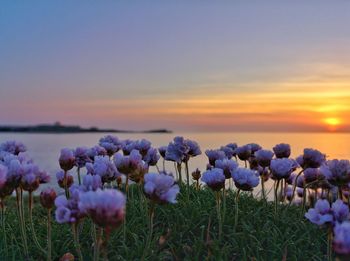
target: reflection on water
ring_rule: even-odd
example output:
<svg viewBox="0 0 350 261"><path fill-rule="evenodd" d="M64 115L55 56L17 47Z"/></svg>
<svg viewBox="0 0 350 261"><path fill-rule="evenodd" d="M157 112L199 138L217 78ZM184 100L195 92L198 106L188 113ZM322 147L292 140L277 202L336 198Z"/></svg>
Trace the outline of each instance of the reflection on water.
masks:
<svg viewBox="0 0 350 261"><path fill-rule="evenodd" d="M195 140L200 144L203 154L195 158L190 161L190 169L193 170L198 167L199 169L204 170L207 163L207 159L204 154L205 150L211 148L218 148L223 145L234 142L240 145L253 142L260 144L263 148L270 149L276 144L283 142L291 144L292 148L292 156L295 157L301 154L304 148L315 148L326 154L328 158L350 159L350 134L322 133L197 133L150 134L116 134L121 139L139 139L144 138L150 140L153 146L157 147L168 144L174 137L178 135ZM52 177L51 182L54 186L56 183L55 173L60 169L57 161L61 148L66 147L74 148L78 146L91 146L96 145L100 137L106 134L33 134L13 133L11 134L0 134L0 143L7 140L14 139L22 142L28 147L28 152L38 165L50 173ZM172 163L166 163L166 169L173 171L174 167Z"/></svg>

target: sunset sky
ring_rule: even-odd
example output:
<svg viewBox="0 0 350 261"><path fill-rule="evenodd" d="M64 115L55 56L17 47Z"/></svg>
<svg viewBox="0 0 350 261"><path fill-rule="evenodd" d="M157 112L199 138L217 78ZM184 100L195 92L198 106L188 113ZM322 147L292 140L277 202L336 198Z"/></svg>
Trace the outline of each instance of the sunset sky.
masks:
<svg viewBox="0 0 350 261"><path fill-rule="evenodd" d="M63 123L136 130L158 128L166 128L177 131L350 131L350 1L297 1L102 1L9 1L1 1L0 10L0 125L50 123L59 121Z"/></svg>

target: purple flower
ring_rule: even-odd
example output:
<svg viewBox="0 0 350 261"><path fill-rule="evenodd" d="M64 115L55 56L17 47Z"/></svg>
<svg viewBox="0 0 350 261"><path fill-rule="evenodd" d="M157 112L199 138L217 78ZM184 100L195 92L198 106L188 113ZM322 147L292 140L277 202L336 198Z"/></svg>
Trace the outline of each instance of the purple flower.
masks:
<svg viewBox="0 0 350 261"><path fill-rule="evenodd" d="M65 188L64 173L63 171L60 171L56 173L56 176L58 184L61 188ZM74 182L73 176L68 172L66 173L67 185L68 188L71 187Z"/></svg>
<svg viewBox="0 0 350 261"><path fill-rule="evenodd" d="M289 158L289 157L291 154L291 148L289 144L281 143L282 144L278 144L272 148L276 156L276 158Z"/></svg>
<svg viewBox="0 0 350 261"><path fill-rule="evenodd" d="M162 146L158 148L158 150L162 158L164 159L166 155L167 147L168 146Z"/></svg>
<svg viewBox="0 0 350 261"><path fill-rule="evenodd" d="M231 148L234 152L237 147L238 147L236 143L230 143L226 145L224 146L226 147L228 147Z"/></svg>
<svg viewBox="0 0 350 261"><path fill-rule="evenodd" d="M143 157L145 157L148 151L151 147L151 142L145 139L141 139L143 140L138 140L134 142L134 149L138 150L142 156Z"/></svg>
<svg viewBox="0 0 350 261"><path fill-rule="evenodd" d="M14 155L18 155L19 153L27 151L26 150L26 148L24 144L20 142L13 140L9 141L7 141L1 144L0 147L0 151L2 151L10 153Z"/></svg>
<svg viewBox="0 0 350 261"><path fill-rule="evenodd" d="M234 155L235 154L233 149L230 147L226 146L222 146L221 145L220 150L223 151L228 159L231 159Z"/></svg>
<svg viewBox="0 0 350 261"><path fill-rule="evenodd" d="M253 156L255 152L262 149L262 148L259 144L253 143L248 143L250 144L246 144L250 146L251 153Z"/></svg>
<svg viewBox="0 0 350 261"><path fill-rule="evenodd" d="M114 164L110 160L108 156L96 156L93 163L88 163L86 164L87 172L90 174L94 175L98 175L100 176L103 183L107 182L108 183L114 180L115 180L119 173L118 172Z"/></svg>
<svg viewBox="0 0 350 261"><path fill-rule="evenodd" d="M348 220L349 216L349 209L348 205L343 202L343 201L339 199L332 203L332 207L331 207L334 218L334 220L338 222L342 222Z"/></svg>
<svg viewBox="0 0 350 261"><path fill-rule="evenodd" d="M89 174L85 175L83 179L82 190L85 191L94 191L100 188L102 188L102 183L101 176L97 175L92 175Z"/></svg>
<svg viewBox="0 0 350 261"><path fill-rule="evenodd" d="M23 176L21 180L21 186L23 190L31 192L35 191L39 187L40 183L40 181L38 177L32 172L30 172Z"/></svg>
<svg viewBox="0 0 350 261"><path fill-rule="evenodd" d="M259 182L259 175L257 171L244 168L238 168L232 173L232 177L237 188L246 191L252 191L254 187L258 186Z"/></svg>
<svg viewBox="0 0 350 261"><path fill-rule="evenodd" d="M333 222L333 218L332 211L330 205L328 201L324 199L319 199L316 203L314 207L309 209L305 216L309 221L320 226L326 224L330 224Z"/></svg>
<svg viewBox="0 0 350 261"><path fill-rule="evenodd" d="M326 164L322 165L320 169L321 173L325 176L329 183L335 186L343 186L350 182L350 162L347 160L339 160L336 159L328 161L327 160Z"/></svg>
<svg viewBox="0 0 350 261"><path fill-rule="evenodd" d="M89 149L86 147L79 147L75 149L74 153L75 159L75 163L78 168L83 168L87 162L92 162L88 154Z"/></svg>
<svg viewBox="0 0 350 261"><path fill-rule="evenodd" d="M122 145L122 141L119 140L118 137L110 135L106 135L108 136L102 137L99 141L99 145L103 147L107 151L107 155L111 157L113 155L121 149Z"/></svg>
<svg viewBox="0 0 350 261"><path fill-rule="evenodd" d="M343 255L350 255L350 222L346 220L346 222L336 224L335 228L334 229L333 248L336 253Z"/></svg>
<svg viewBox="0 0 350 261"><path fill-rule="evenodd" d="M72 169L75 165L75 158L73 150L66 148L65 148L61 150L61 153L59 159L59 163L62 170L67 171Z"/></svg>
<svg viewBox="0 0 350 261"><path fill-rule="evenodd" d="M47 209L51 209L53 208L56 197L57 197L56 192L53 188L47 188L41 192L40 197L40 202L43 207Z"/></svg>
<svg viewBox="0 0 350 261"><path fill-rule="evenodd" d="M126 199L124 195L119 191L114 189L107 189L103 190L97 189L99 190L81 193L79 202L78 206L80 211L90 216L94 223L101 227L106 228L115 228L119 226L123 221L125 216L125 211Z"/></svg>
<svg viewBox="0 0 350 261"><path fill-rule="evenodd" d="M105 148L101 146L97 145L89 149L88 150L86 153L90 159L89 163L90 162L94 162L93 161L96 156L107 156L107 152Z"/></svg>
<svg viewBox="0 0 350 261"><path fill-rule="evenodd" d="M144 161L150 166L155 166L157 163L160 157L160 155L158 153L157 149L154 148L150 148L147 152L147 153L144 158Z"/></svg>
<svg viewBox="0 0 350 261"><path fill-rule="evenodd" d="M325 161L326 156L319 151L314 149L306 148L305 150L304 148L304 153L302 157L302 161L300 160L299 159L299 164L303 169L310 168L319 168Z"/></svg>
<svg viewBox="0 0 350 261"><path fill-rule="evenodd" d="M148 171L148 165L142 160L142 156L139 151L135 149L135 150L131 151L130 155L128 156L123 156L119 154L116 154L114 160L116 166L119 172L120 172L128 176L129 179L137 183L141 182L142 181L144 176Z"/></svg>
<svg viewBox="0 0 350 261"><path fill-rule="evenodd" d="M285 189L284 194L285 192L285 198L286 196L287 200L291 201L292 200L293 190L292 186L287 186Z"/></svg>
<svg viewBox="0 0 350 261"><path fill-rule="evenodd" d="M208 187L209 187L215 191L218 191L225 187L225 176L222 169L216 168L212 168L212 169L205 171L202 175L202 176L201 180L206 183Z"/></svg>
<svg viewBox="0 0 350 261"><path fill-rule="evenodd" d="M164 174L149 173L144 176L144 191L147 197L153 201L160 204L169 203L177 203L176 198L179 191L179 186L175 182L173 176Z"/></svg>
<svg viewBox="0 0 350 261"><path fill-rule="evenodd" d="M56 209L55 213L56 221L61 224L68 223L75 223L85 216L85 213L84 213L80 210L78 206L80 199L80 194L81 192L76 187L72 187L71 189L70 187L70 198L68 199L64 196L63 195L59 196L55 199L55 203Z"/></svg>
<svg viewBox="0 0 350 261"><path fill-rule="evenodd" d="M183 137L175 137L172 143L171 141L167 147L167 148L165 156L165 159L171 161L179 163L179 164L185 160L188 154L190 148L185 144L185 141Z"/></svg>
<svg viewBox="0 0 350 261"><path fill-rule="evenodd" d="M273 159L271 162L270 166L271 172L274 178L278 180L289 177L293 171L294 167L294 162L291 160L287 158L283 158L279 159L280 158L276 159Z"/></svg>
<svg viewBox="0 0 350 261"><path fill-rule="evenodd" d="M231 178L231 174L234 170L238 168L238 164L236 161L227 159L222 159L224 160L216 160L215 163L215 168L217 168L222 169L226 179L227 179Z"/></svg>
<svg viewBox="0 0 350 261"><path fill-rule="evenodd" d="M188 158L197 156L202 154L200 147L197 142L192 140L187 139L185 140L184 141L185 145L189 148L187 154ZM186 160L188 160L187 158Z"/></svg>
<svg viewBox="0 0 350 261"><path fill-rule="evenodd" d="M0 164L0 191L5 184L6 184L7 178L7 174L8 170L7 167Z"/></svg>
<svg viewBox="0 0 350 261"><path fill-rule="evenodd" d="M255 152L254 155L259 165L263 167L267 167L269 166L271 161L274 154L273 152L269 150L264 150L262 149Z"/></svg>
<svg viewBox="0 0 350 261"><path fill-rule="evenodd" d="M215 165L215 161L218 160L222 160L226 158L225 152L220 150L206 150L205 153L209 160L209 164L213 166Z"/></svg>
<svg viewBox="0 0 350 261"><path fill-rule="evenodd" d="M124 155L129 155L132 150L135 149L135 142L133 140L127 139L122 141L122 150Z"/></svg>
<svg viewBox="0 0 350 261"><path fill-rule="evenodd" d="M240 146L242 147L237 147L235 151L239 159L244 161L248 160L251 156L252 155L252 151L251 146L247 144L248 145Z"/></svg>

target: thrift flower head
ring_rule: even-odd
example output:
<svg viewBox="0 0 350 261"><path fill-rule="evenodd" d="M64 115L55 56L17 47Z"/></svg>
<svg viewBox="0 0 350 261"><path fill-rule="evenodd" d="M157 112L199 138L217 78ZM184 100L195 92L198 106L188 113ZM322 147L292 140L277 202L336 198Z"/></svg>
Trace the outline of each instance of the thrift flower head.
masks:
<svg viewBox="0 0 350 261"><path fill-rule="evenodd" d="M55 213L56 221L61 224L68 223L75 223L85 216L85 213L84 213L80 210L78 206L80 199L80 193L81 193L78 188L74 186L70 188L70 198L68 199L63 195L59 196L55 199L55 203L56 209Z"/></svg>
<svg viewBox="0 0 350 261"><path fill-rule="evenodd" d="M197 181L201 178L201 171L197 168L196 170L191 173L193 179Z"/></svg>
<svg viewBox="0 0 350 261"><path fill-rule="evenodd" d="M244 168L238 168L232 173L232 177L234 181L236 187L242 190L247 191L252 191L254 187L258 186L259 182L259 175L257 171Z"/></svg>
<svg viewBox="0 0 350 261"><path fill-rule="evenodd" d="M281 143L282 144L278 144L272 148L276 156L276 158L289 158L289 157L291 154L291 148L289 144Z"/></svg>
<svg viewBox="0 0 350 261"><path fill-rule="evenodd" d="M94 175L98 175L100 176L103 183L113 181L118 175L119 174L115 166L111 161L108 156L96 156L93 163L87 163L86 166L88 173Z"/></svg>
<svg viewBox="0 0 350 261"><path fill-rule="evenodd" d="M320 170L317 168L308 168L304 170L304 179L305 183L309 183L314 182L322 178L323 176L320 174ZM316 189L317 185L316 183L315 186L312 187L315 187Z"/></svg>
<svg viewBox="0 0 350 261"><path fill-rule="evenodd" d="M234 150L230 147L225 146L221 146L220 149L220 150L224 152L227 158L230 159L234 156Z"/></svg>
<svg viewBox="0 0 350 261"><path fill-rule="evenodd" d="M32 172L30 172L22 177L21 182L21 186L23 190L31 192L35 191L39 187L40 183L40 181L38 177Z"/></svg>
<svg viewBox="0 0 350 261"><path fill-rule="evenodd" d="M90 162L93 162L95 157L98 156L107 156L107 152L105 148L101 146L97 145L89 149L88 150L86 153L90 159L89 163Z"/></svg>
<svg viewBox="0 0 350 261"><path fill-rule="evenodd" d="M102 188L102 183L101 176L97 175L92 175L88 174L84 176L83 180L82 189L85 191L94 191L100 188Z"/></svg>
<svg viewBox="0 0 350 261"><path fill-rule="evenodd" d="M47 209L51 209L53 208L56 197L57 197L56 192L53 188L47 188L41 192L40 197L40 202L43 207Z"/></svg>
<svg viewBox="0 0 350 261"><path fill-rule="evenodd" d="M162 146L158 148L158 150L162 158L165 158L167 149L167 146Z"/></svg>
<svg viewBox="0 0 350 261"><path fill-rule="evenodd" d="M244 161L248 160L251 156L252 155L252 151L251 146L247 144L248 145L240 146L242 147L237 147L235 151L239 159Z"/></svg>
<svg viewBox="0 0 350 261"><path fill-rule="evenodd" d="M188 147L187 158L186 160L188 160L188 158L197 156L202 154L200 147L197 142L192 140L186 139L184 142L187 147Z"/></svg>
<svg viewBox="0 0 350 261"><path fill-rule="evenodd" d="M350 222L346 220L346 222L336 224L334 230L333 247L334 251L338 254L345 255L350 255Z"/></svg>
<svg viewBox="0 0 350 261"><path fill-rule="evenodd" d="M164 174L149 173L144 176L144 191L147 197L153 201L160 204L169 203L177 203L176 198L179 191L179 186L175 182L173 176Z"/></svg>
<svg viewBox="0 0 350 261"><path fill-rule="evenodd" d="M143 157L145 157L148 151L151 147L151 142L145 139L141 139L143 140L138 140L134 142L134 149L138 150L142 156Z"/></svg>
<svg viewBox="0 0 350 261"><path fill-rule="evenodd" d="M228 147L231 148L234 152L235 150L235 149L239 146L235 143L230 143L228 144L224 147ZM235 156L235 155L236 154L232 155Z"/></svg>
<svg viewBox="0 0 350 261"><path fill-rule="evenodd" d="M122 145L122 141L119 140L118 137L110 135L106 135L108 136L102 137L99 141L99 145L103 147L107 151L107 155L111 157L113 155L121 149Z"/></svg>
<svg viewBox="0 0 350 261"><path fill-rule="evenodd" d="M324 199L319 199L316 203L314 207L309 209L305 216L309 221L320 226L326 224L331 224L333 221L333 217L330 205L328 201Z"/></svg>
<svg viewBox="0 0 350 261"><path fill-rule="evenodd" d="M81 212L86 214L90 216L94 223L101 227L116 228L123 222L125 214L125 209L126 199L124 195L119 191L114 189L107 189L103 190L97 189L99 190L81 193L80 200L78 205Z"/></svg>
<svg viewBox="0 0 350 261"><path fill-rule="evenodd" d="M269 166L271 161L274 154L273 152L269 150L264 150L262 149L255 152L254 155L259 165L263 167L267 167Z"/></svg>
<svg viewBox="0 0 350 261"><path fill-rule="evenodd" d="M304 148L304 153L303 155L302 162L298 162L302 167L303 169L310 168L319 168L325 161L325 155L320 152L320 151L313 149L306 148L305 150Z"/></svg>
<svg viewBox="0 0 350 261"><path fill-rule="evenodd" d="M201 180L206 183L206 185L215 191L218 191L225 187L225 179L226 179L222 169L216 168L212 168L212 169L205 171L202 176Z"/></svg>
<svg viewBox="0 0 350 261"><path fill-rule="evenodd" d="M236 161L227 159L222 159L224 160L216 160L215 163L215 168L217 168L222 169L226 179L227 179L231 178L231 174L234 170L238 168L238 164Z"/></svg>
<svg viewBox="0 0 350 261"><path fill-rule="evenodd" d="M77 167L82 168L84 167L86 163L91 162L92 162L88 154L88 150L90 150L86 147L79 147L75 149L74 153L75 159L75 163Z"/></svg>
<svg viewBox="0 0 350 261"><path fill-rule="evenodd" d="M339 199L332 203L332 207L331 207L334 218L334 220L338 222L342 222L348 220L349 216L349 209L348 205L343 202L343 201Z"/></svg>
<svg viewBox="0 0 350 261"><path fill-rule="evenodd" d="M61 188L65 188L64 173L63 171L60 171L56 173L56 176L58 184ZM74 182L74 179L72 175L71 175L68 171L66 175L67 181L67 186L68 188L71 187Z"/></svg>
<svg viewBox="0 0 350 261"><path fill-rule="evenodd" d="M179 163L183 162L186 159L190 148L187 146L183 137L175 137L172 143L171 141L167 147L167 148L165 156L165 159L171 161Z"/></svg>
<svg viewBox="0 0 350 261"><path fill-rule="evenodd" d="M253 143L249 143L251 144L247 144L249 145L251 150L251 154L254 155L255 152L262 149L262 148L259 144Z"/></svg>
<svg viewBox="0 0 350 261"><path fill-rule="evenodd" d="M59 163L62 170L67 171L72 169L75 165L75 158L73 150L66 148L65 148L61 150L61 153L59 159Z"/></svg>
<svg viewBox="0 0 350 261"><path fill-rule="evenodd" d="M147 152L147 153L144 158L144 161L150 166L155 166L157 163L160 157L160 155L158 153L157 149L154 148L150 148Z"/></svg>
<svg viewBox="0 0 350 261"><path fill-rule="evenodd" d="M294 162L291 160L287 158L283 158L279 159L280 158L272 160L270 166L271 172L274 178L280 180L278 179L288 178L291 174L293 172L294 166Z"/></svg>
<svg viewBox="0 0 350 261"><path fill-rule="evenodd" d="M339 160L336 159L328 161L320 168L321 173L325 176L329 183L335 186L343 186L350 182L350 162L347 160Z"/></svg>
<svg viewBox="0 0 350 261"><path fill-rule="evenodd" d="M209 164L213 166L215 165L215 161L218 160L222 160L226 158L225 152L220 150L206 150L205 153L209 160Z"/></svg>
<svg viewBox="0 0 350 261"><path fill-rule="evenodd" d="M14 155L18 155L19 153L27 151L26 150L26 148L24 144L20 142L13 140L9 141L7 141L1 144L0 147L0 151L4 151L10 153Z"/></svg>

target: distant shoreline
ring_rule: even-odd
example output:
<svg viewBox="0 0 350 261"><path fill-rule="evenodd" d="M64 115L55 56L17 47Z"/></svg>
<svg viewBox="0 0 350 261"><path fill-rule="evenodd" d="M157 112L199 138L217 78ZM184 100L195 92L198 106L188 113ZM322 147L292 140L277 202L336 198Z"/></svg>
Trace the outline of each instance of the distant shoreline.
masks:
<svg viewBox="0 0 350 261"><path fill-rule="evenodd" d="M139 131L128 130L106 129L100 129L96 127L84 128L78 126L74 126L62 125L58 123L51 125L47 124L31 126L0 126L0 133L27 133L50 134L54 134L77 133L172 133L172 131L165 129L155 129Z"/></svg>

